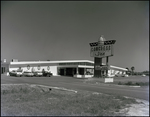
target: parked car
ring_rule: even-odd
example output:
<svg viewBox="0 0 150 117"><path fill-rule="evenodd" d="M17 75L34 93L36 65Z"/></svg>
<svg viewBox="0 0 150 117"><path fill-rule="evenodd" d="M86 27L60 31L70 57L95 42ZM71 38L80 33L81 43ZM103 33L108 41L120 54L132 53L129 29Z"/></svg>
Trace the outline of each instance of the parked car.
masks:
<svg viewBox="0 0 150 117"><path fill-rule="evenodd" d="M129 75L127 74L117 74L114 76L119 77L129 77Z"/></svg>
<svg viewBox="0 0 150 117"><path fill-rule="evenodd" d="M143 77L147 75L143 74L142 74Z"/></svg>
<svg viewBox="0 0 150 117"><path fill-rule="evenodd" d="M22 71L18 71L16 72L16 76L17 76L21 77L23 73Z"/></svg>
<svg viewBox="0 0 150 117"><path fill-rule="evenodd" d="M116 76L112 74L108 74L108 77L114 77Z"/></svg>
<svg viewBox="0 0 150 117"><path fill-rule="evenodd" d="M12 70L14 71L10 71L9 74L11 76L17 76L21 77L23 72L22 71L18 71Z"/></svg>
<svg viewBox="0 0 150 117"><path fill-rule="evenodd" d="M129 77L129 75L127 74L125 74L124 77Z"/></svg>
<svg viewBox="0 0 150 117"><path fill-rule="evenodd" d="M22 75L24 76L33 77L35 75L33 73L28 71L24 71Z"/></svg>
<svg viewBox="0 0 150 117"><path fill-rule="evenodd" d="M43 74L43 76L46 76L51 77L53 74L50 72L44 71Z"/></svg>
<svg viewBox="0 0 150 117"><path fill-rule="evenodd" d="M115 77L125 77L125 75L123 74L116 74Z"/></svg>
<svg viewBox="0 0 150 117"><path fill-rule="evenodd" d="M16 71L14 69L13 71L9 71L9 75L12 76L16 76Z"/></svg>
<svg viewBox="0 0 150 117"><path fill-rule="evenodd" d="M34 72L33 71L34 76L39 76L39 77L43 76L43 73L38 71Z"/></svg>

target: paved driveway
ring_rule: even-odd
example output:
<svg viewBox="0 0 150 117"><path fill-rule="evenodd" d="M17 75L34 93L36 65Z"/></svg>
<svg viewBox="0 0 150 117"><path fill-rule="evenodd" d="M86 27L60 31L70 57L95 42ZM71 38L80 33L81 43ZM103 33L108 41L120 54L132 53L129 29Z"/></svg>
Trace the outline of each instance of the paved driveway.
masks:
<svg viewBox="0 0 150 117"><path fill-rule="evenodd" d="M71 77L54 76L52 77L13 77L2 75L1 76L1 84L7 84L11 83L12 84L21 83L36 84L48 86L61 87L67 88L69 89L80 90L91 91L110 94L116 95L127 96L141 99L148 100L149 100L149 87L137 87L139 88L132 87L128 87L112 85L102 83L99 85L87 84L83 82L85 80L83 79L79 79Z"/></svg>

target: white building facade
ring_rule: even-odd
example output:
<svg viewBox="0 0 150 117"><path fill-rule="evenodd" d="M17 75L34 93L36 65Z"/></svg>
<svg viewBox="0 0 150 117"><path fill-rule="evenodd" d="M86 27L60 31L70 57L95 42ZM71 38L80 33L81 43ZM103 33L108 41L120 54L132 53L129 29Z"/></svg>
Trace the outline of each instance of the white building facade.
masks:
<svg viewBox="0 0 150 117"><path fill-rule="evenodd" d="M45 71L49 71L54 74L52 75L54 76L65 76L82 77L93 77L94 71L94 63L93 61L85 60L66 60L64 61L18 61L10 62L9 67L9 71L21 69L24 71L29 71L31 72L36 71L40 71L42 72L43 68ZM127 69L110 65L108 72L109 75L121 74L125 74L127 70ZM106 73L106 71L103 71L104 76Z"/></svg>

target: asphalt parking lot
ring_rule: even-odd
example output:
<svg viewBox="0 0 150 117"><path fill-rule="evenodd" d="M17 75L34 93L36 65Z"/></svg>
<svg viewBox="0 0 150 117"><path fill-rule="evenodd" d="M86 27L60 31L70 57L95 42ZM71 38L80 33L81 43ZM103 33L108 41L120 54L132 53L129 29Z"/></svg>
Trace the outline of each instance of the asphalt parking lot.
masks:
<svg viewBox="0 0 150 117"><path fill-rule="evenodd" d="M23 77L25 76L19 77L11 76L1 75L1 80L1 84L2 83L6 82L7 84L7 80L8 78L11 82L12 81L14 80L10 78L13 78L18 79L20 82L21 78L22 80L25 79L27 80L28 78L30 82L30 80L36 80L34 79L41 80L39 79L43 80L52 79L49 81L54 82L62 82L73 83L78 82L80 83L85 81L83 80L90 79L101 81L104 81L103 78L78 78L66 76L59 76L43 77ZM130 81L135 82L149 82L149 76L144 76L146 77L140 76L130 76L128 77L114 77L114 82L126 82ZM2 80L2 79L4 79L6 80Z"/></svg>
<svg viewBox="0 0 150 117"><path fill-rule="evenodd" d="M83 79L63 76L59 76L45 77L15 77L3 75L1 75L1 84L22 84L26 83L29 84L34 84L47 86L58 87L63 87L68 89L79 90L91 91L103 93L117 95L133 97L146 100L149 100L149 86L139 87L138 88L132 87L122 87L115 85L111 85L103 83L99 84L101 85L96 85L84 83L85 82L83 81L88 79ZM149 81L149 77L125 77L121 78L117 77L119 78L114 78L114 82L115 80L122 81L129 81L127 80L134 81ZM97 78L98 80L102 80L103 79ZM88 78L91 79L93 78ZM96 79L95 77L94 79Z"/></svg>

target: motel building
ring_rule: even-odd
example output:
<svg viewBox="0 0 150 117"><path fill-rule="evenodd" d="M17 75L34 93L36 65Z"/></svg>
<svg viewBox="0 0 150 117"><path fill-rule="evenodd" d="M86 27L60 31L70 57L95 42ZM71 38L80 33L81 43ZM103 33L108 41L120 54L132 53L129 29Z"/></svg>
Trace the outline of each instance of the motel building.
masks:
<svg viewBox="0 0 150 117"><path fill-rule="evenodd" d="M43 69L52 73L54 77L55 76L69 76L81 78L88 77L93 77L94 73L94 62L89 60L71 60L53 61L18 61L17 59L13 59L12 62L8 63L5 59L3 62L1 60L1 74L9 74L7 73L14 70L18 70L20 68L24 71L34 72L35 71L41 71L41 73ZM115 66L110 65L108 71L108 75L122 74L126 74L127 69ZM103 74L104 77L106 75L106 71L105 69L100 72ZM104 64L102 63L102 65L106 65Z"/></svg>

